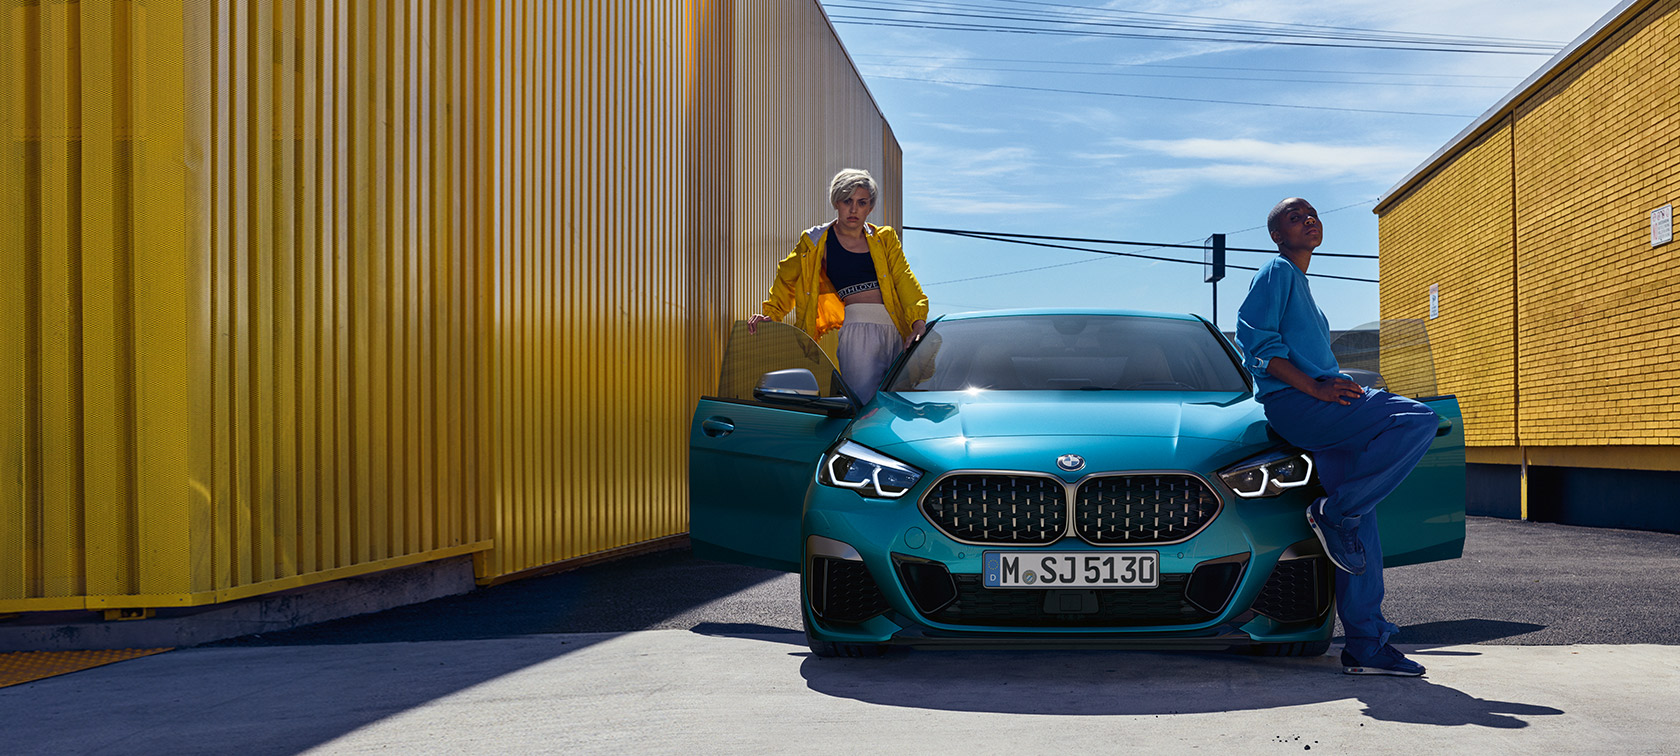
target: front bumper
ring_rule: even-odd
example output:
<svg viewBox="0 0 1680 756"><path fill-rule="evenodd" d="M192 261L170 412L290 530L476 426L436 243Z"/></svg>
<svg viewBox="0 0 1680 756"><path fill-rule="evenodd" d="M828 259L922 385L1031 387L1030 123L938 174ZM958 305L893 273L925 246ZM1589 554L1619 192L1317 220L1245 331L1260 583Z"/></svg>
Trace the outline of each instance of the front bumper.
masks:
<svg viewBox="0 0 1680 756"><path fill-rule="evenodd" d="M1182 543L1139 547L1103 547L1065 540L1041 548L1060 551L1152 550L1160 554L1161 586L1151 589L1064 590L983 588L980 584L982 552L999 548L959 544L929 525L912 501L872 500L814 485L806 511L802 584L806 627L815 639L844 643L881 643L916 646L1200 649L1209 650L1263 643L1313 642L1328 639L1333 629L1329 600L1332 575L1304 524L1305 495L1231 507L1196 537Z"/></svg>

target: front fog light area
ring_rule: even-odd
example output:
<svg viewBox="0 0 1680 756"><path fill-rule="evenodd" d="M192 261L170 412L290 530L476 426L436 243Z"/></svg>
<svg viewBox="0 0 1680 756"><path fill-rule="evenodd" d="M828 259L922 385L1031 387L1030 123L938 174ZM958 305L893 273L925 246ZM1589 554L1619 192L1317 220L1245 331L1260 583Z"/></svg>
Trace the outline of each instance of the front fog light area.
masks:
<svg viewBox="0 0 1680 756"><path fill-rule="evenodd" d="M826 454L819 468L819 482L827 485L851 489L865 496L879 498L899 498L909 491L921 477L922 473L909 465L850 441L845 441Z"/></svg>
<svg viewBox="0 0 1680 756"><path fill-rule="evenodd" d="M1249 459L1225 469L1218 474L1221 479L1237 496L1245 498L1259 498L1276 496L1289 489L1306 485L1312 481L1313 467L1311 457L1305 452L1296 449L1269 453Z"/></svg>

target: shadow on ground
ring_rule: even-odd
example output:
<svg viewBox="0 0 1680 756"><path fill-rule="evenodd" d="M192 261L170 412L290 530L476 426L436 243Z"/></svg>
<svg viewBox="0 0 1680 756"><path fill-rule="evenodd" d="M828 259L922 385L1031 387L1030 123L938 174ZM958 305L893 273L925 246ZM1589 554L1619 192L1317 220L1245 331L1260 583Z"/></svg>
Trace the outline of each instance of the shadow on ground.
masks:
<svg viewBox="0 0 1680 756"><path fill-rule="evenodd" d="M1525 635L1543 630L1548 626L1533 623L1473 618L1455 620L1428 622L1403 626L1400 631L1390 639L1392 643L1407 645L1463 645L1485 643Z"/></svg>
<svg viewBox="0 0 1680 756"><path fill-rule="evenodd" d="M261 646L404 642L503 638L556 633L618 632L692 627L697 622L743 618L761 620L778 632L801 629L796 613L786 608L797 601L797 577L786 573L699 560L685 547L480 589L411 606L279 632L247 636L206 644L213 646Z"/></svg>
<svg viewBox="0 0 1680 756"><path fill-rule="evenodd" d="M1042 651L895 650L880 659L806 659L799 668L810 690L876 705L982 713L1109 716L1228 712L1304 705L1353 698L1362 701L1365 715L1377 720L1430 725L1518 729L1529 726L1526 717L1562 715L1561 709L1518 702L1482 699L1427 679L1344 677L1335 655L1310 658L1260 658L1236 652ZM1528 623L1467 619L1405 627L1395 640L1421 647L1411 653L1417 657L1477 655L1475 651L1437 651L1431 647L1472 645L1532 632L1543 627ZM690 629L697 634L749 639L804 648L803 635L751 623L702 623Z"/></svg>
<svg viewBox="0 0 1680 756"><path fill-rule="evenodd" d="M612 639L617 632L694 626L711 621L730 632L742 630L731 618L760 619L770 634L789 635L785 607L797 593L797 576L696 560L686 547L534 578L383 612L285 631L244 637L0 690L0 726L9 753L100 752L115 749L161 753L298 753L434 701Z"/></svg>
<svg viewBox="0 0 1680 756"><path fill-rule="evenodd" d="M992 652L967 651L936 651L890 655L880 659L807 659L799 668L810 689L827 695L881 705L961 712L1056 715L1162 715L1228 712L1298 706L1353 698L1363 702L1365 715L1378 720L1442 726L1476 726L1511 729L1528 727L1527 717L1560 715L1565 712L1552 707L1477 698L1458 690L1424 679L1351 677L1340 674L1335 658L1285 659L1251 657L1236 654L1070 651Z"/></svg>

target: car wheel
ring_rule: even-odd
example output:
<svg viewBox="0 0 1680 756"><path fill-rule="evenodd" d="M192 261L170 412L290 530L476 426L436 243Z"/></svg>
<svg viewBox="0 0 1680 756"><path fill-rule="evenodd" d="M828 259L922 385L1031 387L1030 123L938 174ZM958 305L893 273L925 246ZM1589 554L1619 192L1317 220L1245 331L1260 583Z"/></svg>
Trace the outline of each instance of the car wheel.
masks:
<svg viewBox="0 0 1680 756"><path fill-rule="evenodd" d="M1250 653L1261 656L1280 657L1310 657L1326 655L1330 646L1330 639L1320 641L1311 641L1288 643L1261 643L1250 646Z"/></svg>
<svg viewBox="0 0 1680 756"><path fill-rule="evenodd" d="M821 640L814 637L807 626L805 632L808 647L815 656L823 658L845 657L860 658L878 657L886 653L888 647L884 644L858 643L840 643Z"/></svg>

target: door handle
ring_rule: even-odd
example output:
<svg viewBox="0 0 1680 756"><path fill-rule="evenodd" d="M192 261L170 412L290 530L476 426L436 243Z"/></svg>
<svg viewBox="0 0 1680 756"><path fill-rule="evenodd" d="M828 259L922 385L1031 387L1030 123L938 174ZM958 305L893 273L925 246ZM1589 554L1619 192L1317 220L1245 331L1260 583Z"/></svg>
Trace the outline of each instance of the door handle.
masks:
<svg viewBox="0 0 1680 756"><path fill-rule="evenodd" d="M726 436L733 432L735 426L729 419L718 417L711 417L702 421L701 427L706 436L715 438Z"/></svg>
<svg viewBox="0 0 1680 756"><path fill-rule="evenodd" d="M1449 419L1442 419L1438 425L1436 432L1436 437L1444 436L1450 433L1453 427L1453 422Z"/></svg>

